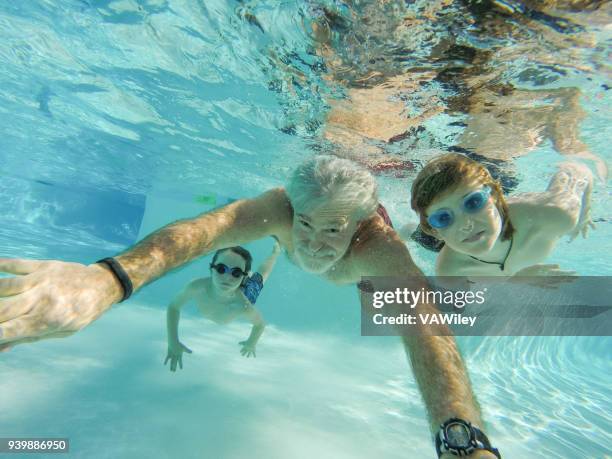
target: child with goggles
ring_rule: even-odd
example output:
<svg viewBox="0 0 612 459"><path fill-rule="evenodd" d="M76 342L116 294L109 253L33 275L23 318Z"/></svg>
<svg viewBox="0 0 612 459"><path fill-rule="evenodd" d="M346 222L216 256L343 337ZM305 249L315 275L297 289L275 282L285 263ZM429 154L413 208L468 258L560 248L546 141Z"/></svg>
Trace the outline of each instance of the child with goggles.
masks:
<svg viewBox="0 0 612 459"><path fill-rule="evenodd" d="M194 300L203 316L217 324L226 324L238 319L246 319L252 323L251 333L247 340L240 342L242 355L246 357L256 357L256 345L264 329L265 325L261 314L254 306L257 298L272 270L280 251L280 246L277 240L271 254L253 275L249 276L252 260L251 254L243 247L229 247L216 252L210 265L210 277L195 279L173 300L167 310L168 351L164 364L170 361L170 371L176 371L177 364L182 370L182 356L184 352L191 353L193 352L178 340L178 326L181 308L189 301Z"/></svg>
<svg viewBox="0 0 612 459"><path fill-rule="evenodd" d="M478 276L497 275L506 276L557 275L569 273L560 270L558 265L545 265L541 264L552 251L558 240L568 234L572 240L580 233L585 237L589 227L593 227L590 216L590 203L593 178L589 168L577 162L563 162L545 192L521 194L506 200L499 183L493 179L487 169L480 163L460 154L447 154L433 160L422 169L413 183L411 205L420 217L420 225L424 232L440 240L444 245L436 261L436 274L442 276Z"/></svg>

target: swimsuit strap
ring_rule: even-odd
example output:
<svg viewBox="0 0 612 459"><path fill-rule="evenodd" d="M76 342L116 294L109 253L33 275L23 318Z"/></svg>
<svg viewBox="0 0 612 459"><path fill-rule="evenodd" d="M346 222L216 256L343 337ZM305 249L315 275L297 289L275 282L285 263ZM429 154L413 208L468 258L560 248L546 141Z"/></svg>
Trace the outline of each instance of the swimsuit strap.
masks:
<svg viewBox="0 0 612 459"><path fill-rule="evenodd" d="M502 262L500 263L501 262L486 261L470 255L471 258L483 263L499 265L501 271L504 271L505 267L505 264L509 256L513 243L513 237L511 237L510 242L510 244L506 254Z"/></svg>

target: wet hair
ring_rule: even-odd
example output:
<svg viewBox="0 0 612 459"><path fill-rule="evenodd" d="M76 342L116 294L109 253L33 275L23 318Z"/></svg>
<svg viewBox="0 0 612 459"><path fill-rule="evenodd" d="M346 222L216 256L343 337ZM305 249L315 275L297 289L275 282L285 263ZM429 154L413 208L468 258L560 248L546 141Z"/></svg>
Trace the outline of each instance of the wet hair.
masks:
<svg viewBox="0 0 612 459"><path fill-rule="evenodd" d="M445 154L431 161L421 170L412 184L411 195L411 207L420 215L420 226L423 232L434 237L436 233L427 220L426 209L439 195L457 188L462 184L476 180L492 189L491 195L502 218L503 225L502 230L502 240L510 239L515 229L510 221L508 207L500 183L493 179L487 168L478 162L460 154Z"/></svg>
<svg viewBox="0 0 612 459"><path fill-rule="evenodd" d="M252 262L252 256L249 251L239 246L230 247L221 249L215 252L211 264L214 265L220 254L226 251L231 251L241 256L245 261L245 267L244 271L249 273L251 268Z"/></svg>
<svg viewBox="0 0 612 459"><path fill-rule="evenodd" d="M293 208L308 211L316 208L326 201L338 201L347 205L356 214L357 220L363 220L375 212L379 204L377 190L377 184L372 174L353 161L328 155L318 155L306 161L296 168L288 184L286 191Z"/></svg>

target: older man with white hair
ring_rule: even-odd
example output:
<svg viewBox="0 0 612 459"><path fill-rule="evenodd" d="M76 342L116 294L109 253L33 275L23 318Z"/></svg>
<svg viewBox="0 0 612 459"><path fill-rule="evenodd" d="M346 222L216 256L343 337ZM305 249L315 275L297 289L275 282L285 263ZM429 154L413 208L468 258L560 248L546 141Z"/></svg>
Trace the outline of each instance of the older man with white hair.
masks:
<svg viewBox="0 0 612 459"><path fill-rule="evenodd" d="M177 221L157 231L120 255L89 265L56 261L0 259L0 271L19 275L0 280L0 345L5 347L46 338L69 335L89 324L117 302L125 300L135 290L183 264L221 248L240 245L269 236L276 236L291 260L305 271L319 275L335 283L356 283L364 276L423 276L412 260L406 247L392 228L385 212L378 202L376 181L368 172L350 161L329 156L319 156L308 160L296 169L286 189L273 189L253 199L240 200L192 219ZM403 342L429 413L431 427L436 436L436 449L441 457L466 456L474 458L492 458L497 456L485 436L475 425L483 425L473 392L454 338L447 336L403 336ZM420 312L435 312L435 305L422 304L416 309Z"/></svg>

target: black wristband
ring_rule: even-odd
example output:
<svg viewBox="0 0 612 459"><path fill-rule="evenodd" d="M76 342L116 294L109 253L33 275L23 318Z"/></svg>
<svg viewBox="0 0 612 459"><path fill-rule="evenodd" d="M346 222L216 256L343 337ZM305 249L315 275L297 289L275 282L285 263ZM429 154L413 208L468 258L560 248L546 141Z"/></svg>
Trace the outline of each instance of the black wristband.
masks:
<svg viewBox="0 0 612 459"><path fill-rule="evenodd" d="M96 263L104 264L108 266L111 271L115 276L121 285L123 289L123 296L120 302L123 302L131 296L133 292L133 286L131 281L129 277L121 265L114 258L108 257L110 258L105 258L98 261Z"/></svg>

